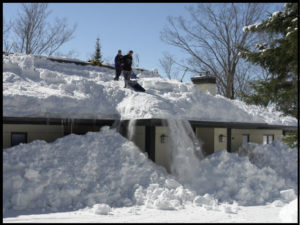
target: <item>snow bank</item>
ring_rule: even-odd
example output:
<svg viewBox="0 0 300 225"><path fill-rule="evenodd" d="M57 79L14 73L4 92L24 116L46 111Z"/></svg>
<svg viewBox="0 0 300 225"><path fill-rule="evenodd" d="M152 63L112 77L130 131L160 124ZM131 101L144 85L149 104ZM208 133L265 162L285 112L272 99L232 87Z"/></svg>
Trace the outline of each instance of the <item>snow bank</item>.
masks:
<svg viewBox="0 0 300 225"><path fill-rule="evenodd" d="M192 180L182 177L178 179L181 183L188 185L200 195L207 193L211 194L217 199L223 202L231 202L236 201L240 205L261 205L268 202L272 202L276 199L280 198L280 191L288 188L285 178L280 176L272 169L268 167L259 168L253 164L246 158L240 158L237 154L224 151L220 151L202 160L198 167L193 172L194 179Z"/></svg>
<svg viewBox="0 0 300 225"><path fill-rule="evenodd" d="M145 205L150 208L167 209L173 209L182 208L187 201L192 202L196 195L174 180L162 167L158 166L151 161L131 142L124 138L114 130L105 127L99 132L91 132L81 136L72 134L49 144L43 141L35 141L29 144L23 144L3 150L3 204L4 212L10 210L23 210L37 209L45 211L55 211L74 210L86 207L91 207L95 214L108 214L111 207L131 206L135 204Z"/></svg>
<svg viewBox="0 0 300 225"><path fill-rule="evenodd" d="M276 174L285 179L286 184L288 188L295 189L297 192L298 182L298 152L296 148L292 149L288 147L285 143L279 139L274 141L274 142L270 144L264 145L253 143L248 143L247 145L241 146L237 153L241 156L247 156L250 162L257 166L259 168L269 167L276 172Z"/></svg>
<svg viewBox="0 0 300 225"><path fill-rule="evenodd" d="M209 210L221 210L234 213L238 207L225 204L234 202L240 205L251 205L262 204L280 199L284 202L290 201L296 196L293 190L283 191L289 189L285 178L280 176L276 171L281 171L267 167L260 168L251 163L247 157L240 157L236 154L221 151L203 159L195 170L192 181L180 178L176 178L166 173L165 169L153 163L131 142L124 138L114 130L105 127L99 132L90 132L85 135L76 135L72 134L59 139L52 143L47 143L43 141L37 141L27 144L21 144L11 148L3 149L3 211L17 210L21 211L30 210L55 211L74 210L92 206L93 213L109 214L111 207L116 207L140 205L150 208L173 210L184 208L188 204L204 207ZM278 155L278 161L283 157Z"/></svg>
<svg viewBox="0 0 300 225"><path fill-rule="evenodd" d="M279 218L280 218L282 222L289 223L297 223L298 219L298 207L297 202L298 204L298 198L296 198L296 199L292 201L288 204L283 207L279 214Z"/></svg>
<svg viewBox="0 0 300 225"><path fill-rule="evenodd" d="M190 173L179 173L178 181L195 191L199 195L203 195L207 193L213 196L221 202L231 202L235 201L240 205L260 205L272 202L278 199L283 203L287 203L296 198L296 193L298 193L298 152L296 148L291 149L279 140L267 145L263 145L251 143L240 148L238 153L229 153L225 150L219 151L201 160L198 165L193 163L192 170L184 169Z"/></svg>
<svg viewBox="0 0 300 225"><path fill-rule="evenodd" d="M89 65L84 66L71 63L61 63L49 60L45 57L33 55L12 54L7 56L3 55L3 116L28 117L84 118L97 119L119 118L125 119L166 118L179 118L192 120L238 122L252 122L287 125L297 125L297 119L290 117L281 117L281 113L265 108L260 108L253 106L247 106L243 102L226 99L219 96L215 97L200 91L190 82L183 83L173 80L167 80L160 77L156 70L150 71L134 69L134 73L138 76L138 82L146 89L146 93L140 93L124 88L123 76L120 81L114 81L115 71L108 68Z"/></svg>

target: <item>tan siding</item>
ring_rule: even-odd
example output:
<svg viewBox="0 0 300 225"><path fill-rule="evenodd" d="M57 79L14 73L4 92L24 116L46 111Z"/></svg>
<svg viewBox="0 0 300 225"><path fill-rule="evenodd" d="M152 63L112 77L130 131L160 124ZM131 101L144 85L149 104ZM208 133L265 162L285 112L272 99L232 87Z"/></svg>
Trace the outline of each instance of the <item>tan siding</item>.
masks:
<svg viewBox="0 0 300 225"><path fill-rule="evenodd" d="M6 148L11 146L11 140L10 140L12 131L13 132L26 132L27 134L28 143L32 142L34 140L40 139L44 140L48 142L51 142L63 136L64 134L64 129L62 125L41 125L9 124L3 124L3 148Z"/></svg>
<svg viewBox="0 0 300 225"><path fill-rule="evenodd" d="M274 140L278 139L283 134L282 130L278 130L260 129L232 129L232 151L237 151L238 149L242 144L242 135L245 134L249 134L249 141L252 142L260 144L264 143L263 142L263 135L274 135Z"/></svg>
<svg viewBox="0 0 300 225"><path fill-rule="evenodd" d="M156 133L155 138L155 162L159 165L163 166L170 172L169 156L168 151L168 139L170 138L167 138L166 143L161 143L161 135L164 135L162 134L169 136L168 128L166 127L161 126L157 126L155 132Z"/></svg>
<svg viewBox="0 0 300 225"><path fill-rule="evenodd" d="M145 152L145 127L143 126L136 126L135 128L135 132L133 137L133 141L139 148L142 152Z"/></svg>
<svg viewBox="0 0 300 225"><path fill-rule="evenodd" d="M225 128L215 128L214 131L214 152L221 150L227 149L227 129ZM220 142L219 140L219 136L222 135L224 136L224 142Z"/></svg>

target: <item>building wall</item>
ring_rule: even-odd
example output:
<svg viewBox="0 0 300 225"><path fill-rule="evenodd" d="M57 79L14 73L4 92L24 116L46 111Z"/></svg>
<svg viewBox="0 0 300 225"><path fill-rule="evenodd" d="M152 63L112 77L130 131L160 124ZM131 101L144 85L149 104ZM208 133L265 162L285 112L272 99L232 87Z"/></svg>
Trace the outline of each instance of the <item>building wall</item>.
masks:
<svg viewBox="0 0 300 225"><path fill-rule="evenodd" d="M216 95L216 84L208 83L206 84L195 84L196 87L200 90L206 93L207 91L211 93L212 95Z"/></svg>
<svg viewBox="0 0 300 225"><path fill-rule="evenodd" d="M164 135L169 136L168 128L163 126L157 126L155 130L155 161L157 164L162 166L165 167L168 172L170 172L169 154L168 151L168 141L169 140L168 136L165 143L161 143L161 135Z"/></svg>
<svg viewBox="0 0 300 225"><path fill-rule="evenodd" d="M214 152L221 150L227 149L227 129L225 128L214 128ZM221 134L224 137L222 142L221 143L219 138Z"/></svg>
<svg viewBox="0 0 300 225"><path fill-rule="evenodd" d="M145 136L146 134L145 130L145 126L136 126L135 128L135 132L133 136L133 141L139 148L142 152L145 152Z"/></svg>
<svg viewBox="0 0 300 225"><path fill-rule="evenodd" d="M64 136L64 127L61 125L38 125L18 124L3 124L3 148L11 147L11 133L14 132L26 132L27 134L27 142L29 143L33 141L34 140L40 139L44 140L48 142L51 142L59 138Z"/></svg>
<svg viewBox="0 0 300 225"><path fill-rule="evenodd" d="M202 128L197 127L196 130L196 136L200 141L202 145L202 149L205 153L205 155L212 154L214 151L214 128Z"/></svg>
<svg viewBox="0 0 300 225"><path fill-rule="evenodd" d="M260 129L232 129L232 139L231 144L232 150L233 152L237 151L240 146L242 145L242 138L243 134L249 134L249 142L253 142L255 143L262 144L263 142L263 136L266 135L274 135L274 140L278 139L279 137L283 135L283 134L282 130L278 130Z"/></svg>

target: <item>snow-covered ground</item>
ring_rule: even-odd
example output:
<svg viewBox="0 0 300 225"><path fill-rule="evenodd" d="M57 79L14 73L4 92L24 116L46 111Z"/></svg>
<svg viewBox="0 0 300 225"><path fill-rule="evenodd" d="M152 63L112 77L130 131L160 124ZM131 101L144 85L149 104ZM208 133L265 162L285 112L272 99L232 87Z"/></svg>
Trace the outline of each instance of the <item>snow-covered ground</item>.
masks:
<svg viewBox="0 0 300 225"><path fill-rule="evenodd" d="M289 148L279 140L269 145L247 144L237 153L228 153L225 149L201 160L195 161L194 168L177 176L168 174L165 169L149 160L133 143L120 135L116 130L104 127L98 132L90 132L85 135L70 134L51 143L40 140L3 149L3 222L185 222L297 222L298 182L298 150ZM197 90L190 82L185 83L161 78L155 71L145 71L138 74L140 84L146 89L146 93L139 93L123 88L123 80L113 81L114 71L107 68L53 62L41 56L28 56L16 54L3 57L3 116L15 116L73 118L120 118L131 119L146 118L191 119L208 121L257 122L286 125L297 125L297 119L290 117L284 117L273 109L247 105L237 100L232 101L220 96L215 97Z"/></svg>
<svg viewBox="0 0 300 225"><path fill-rule="evenodd" d="M157 118L177 118L193 120L236 122L253 122L286 125L297 125L297 120L292 117L283 117L271 107L267 108L247 105L240 101L227 99L219 95L215 97L200 91L190 82L182 82L164 79L160 77L156 70L150 71L143 71L133 70L137 75L139 83L147 90L143 93L135 92L133 90L124 88L124 82L122 76L120 81L113 81L115 71L111 69L89 65L85 66L72 63L62 63L51 61L42 56L14 54L7 56L3 55L3 115L8 116L23 117L21 116L34 117L77 118L111 118L134 119Z"/></svg>

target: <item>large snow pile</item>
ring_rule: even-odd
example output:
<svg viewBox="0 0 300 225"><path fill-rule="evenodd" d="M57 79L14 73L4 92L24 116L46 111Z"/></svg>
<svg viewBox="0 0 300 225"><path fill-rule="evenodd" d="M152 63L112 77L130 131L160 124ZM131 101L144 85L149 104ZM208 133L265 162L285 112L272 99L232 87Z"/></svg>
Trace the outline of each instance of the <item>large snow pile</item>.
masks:
<svg viewBox="0 0 300 225"><path fill-rule="evenodd" d="M279 168L281 164L276 165L276 168L271 168L268 164L256 166L256 161L254 164L250 162L248 158L239 157L237 153L229 153L225 150L213 154L202 160L194 170L192 175L195 179L187 179L181 176L178 180L182 183L186 184L194 190L200 195L207 193L213 196L217 199L223 202L231 202L235 201L242 205L260 205L273 202L277 199L282 199L283 197L279 191L289 189L292 196L296 197L298 180L297 179L297 158L289 158L290 163L284 167L293 173L286 177L281 175L279 171L283 170L283 168ZM277 155L277 161L281 161L281 156ZM297 149L293 151L297 153ZM293 153L288 156L294 155Z"/></svg>
<svg viewBox="0 0 300 225"><path fill-rule="evenodd" d="M298 184L298 152L296 148L292 149L290 148L283 142L279 138L272 143L267 145L263 145L255 143L249 143L246 145L240 147L238 153L241 156L247 156L250 162L259 168L269 167L277 173L281 177L285 178L286 184L291 188L297 190Z"/></svg>
<svg viewBox="0 0 300 225"><path fill-rule="evenodd" d="M49 144L43 141L35 141L29 144L23 144L3 150L3 204L4 210L23 210L36 209L57 211L78 209L96 204L107 204L113 207L129 206L135 204L145 204L149 207L175 209L175 207L182 207L185 201L192 201L196 195L175 181L163 168L158 166L151 161L131 142L124 138L114 130L104 127L100 132L88 133L82 136L73 134L69 135ZM102 207L96 209L101 211ZM142 195L146 191L146 196Z"/></svg>
<svg viewBox="0 0 300 225"><path fill-rule="evenodd" d="M76 135L72 134L59 139L52 143L47 143L43 141L37 141L27 144L21 144L11 148L3 149L3 207L4 213L13 210L34 210L55 211L74 210L91 206L96 214L108 214L111 207L117 207L137 205L143 205L150 208L167 209L182 209L187 203L213 210L219 210L224 206L219 204L234 201L241 205L250 205L270 203L276 200L286 204L295 198L297 190L292 189L286 184L286 180L277 173L279 170L268 167L260 168L253 164L245 157L238 157L236 153L233 154L221 151L199 162L199 167L195 169L193 180L184 180L170 175L161 167L152 162L131 142L124 138L113 129L105 127L99 132L91 132L84 135ZM234 206L225 210L233 212L238 209ZM276 154L278 162L283 157ZM297 163L297 159L293 158L289 161ZM293 166L289 163L286 167Z"/></svg>
<svg viewBox="0 0 300 225"><path fill-rule="evenodd" d="M200 91L190 82L183 83L173 80L167 80L160 77L157 71L149 71L133 70L137 75L139 83L146 89L146 93L140 93L124 88L123 78L119 81L113 81L115 70L107 68L89 65L85 66L71 63L62 63L51 61L42 56L15 54L3 56L3 115L21 117L25 116L30 117L82 118L116 118L129 119L162 118L179 118L193 120L239 122L254 122L285 125L297 125L297 120L292 117L282 117L280 113L270 108L258 108L254 106L247 106L241 102L228 100L219 96L215 97Z"/></svg>

